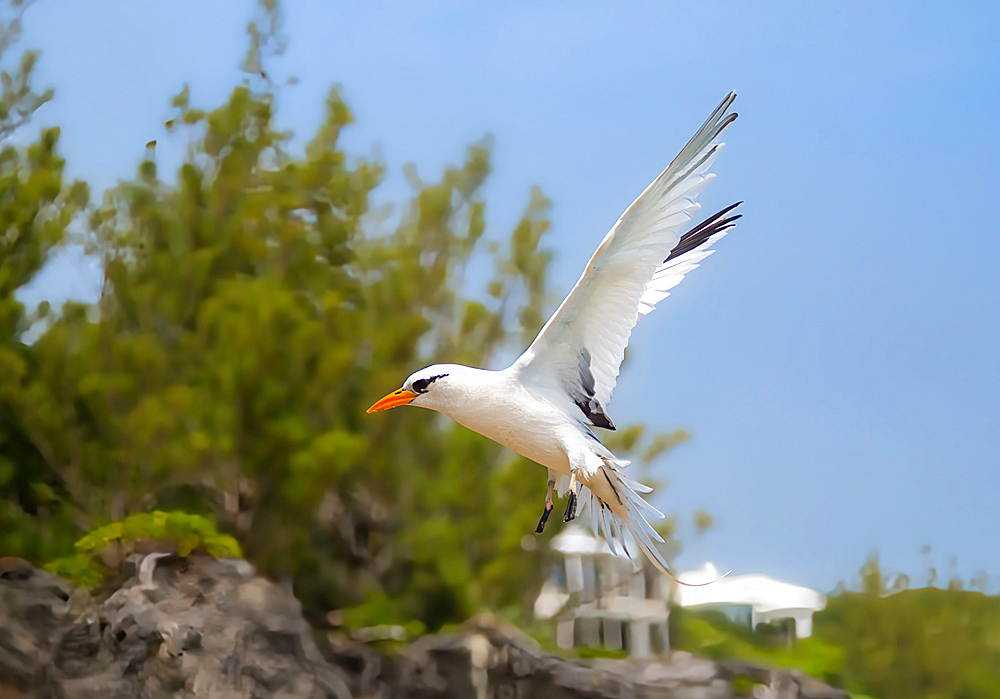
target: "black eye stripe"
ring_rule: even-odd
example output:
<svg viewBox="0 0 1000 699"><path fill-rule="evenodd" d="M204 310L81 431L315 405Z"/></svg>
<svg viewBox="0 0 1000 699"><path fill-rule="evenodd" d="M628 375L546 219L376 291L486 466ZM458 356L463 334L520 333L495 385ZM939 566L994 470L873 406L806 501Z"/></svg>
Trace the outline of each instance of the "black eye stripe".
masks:
<svg viewBox="0 0 1000 699"><path fill-rule="evenodd" d="M433 376L427 379L420 379L413 382L412 387L415 392L422 394L427 392L429 385L435 381L449 375L447 374L442 374L440 375Z"/></svg>

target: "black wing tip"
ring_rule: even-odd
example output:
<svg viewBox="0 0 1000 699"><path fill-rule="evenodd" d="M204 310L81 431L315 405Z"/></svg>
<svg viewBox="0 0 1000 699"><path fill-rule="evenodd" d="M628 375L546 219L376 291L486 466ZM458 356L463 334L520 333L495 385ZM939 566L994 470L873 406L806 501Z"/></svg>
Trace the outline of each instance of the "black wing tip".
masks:
<svg viewBox="0 0 1000 699"><path fill-rule="evenodd" d="M709 123L714 122L716 123L712 139L713 140L719 136L730 124L736 120L738 116L738 112L726 113L734 103L737 96L736 91L731 91L718 106L709 121Z"/></svg>
<svg viewBox="0 0 1000 699"><path fill-rule="evenodd" d="M683 235L676 246L672 249L670 255L665 259L664 263L693 250L704 244L713 236L734 226L736 220L742 217L742 213L724 218L727 214L744 202L740 201L721 210L698 225Z"/></svg>
<svg viewBox="0 0 1000 699"><path fill-rule="evenodd" d="M730 108L737 98L737 93L731 90L719 104L714 112L713 116L720 116L726 112Z"/></svg>

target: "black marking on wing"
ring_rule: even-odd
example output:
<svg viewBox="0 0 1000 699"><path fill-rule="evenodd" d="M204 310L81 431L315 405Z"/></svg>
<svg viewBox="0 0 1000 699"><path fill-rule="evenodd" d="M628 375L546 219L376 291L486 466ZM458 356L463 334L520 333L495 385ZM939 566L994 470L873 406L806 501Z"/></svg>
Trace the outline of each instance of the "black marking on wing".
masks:
<svg viewBox="0 0 1000 699"><path fill-rule="evenodd" d="M715 234L733 227L735 221L743 215L739 214L722 219L722 217L744 202L740 201L722 210L683 235L676 246L672 249L670 255L663 261L665 263L698 247L703 244Z"/></svg>
<svg viewBox="0 0 1000 699"><path fill-rule="evenodd" d="M579 372L578 382L566 387L572 399L594 426L612 430L617 430L614 425L595 396L596 383L590 367L591 361L591 355L585 347L580 353Z"/></svg>

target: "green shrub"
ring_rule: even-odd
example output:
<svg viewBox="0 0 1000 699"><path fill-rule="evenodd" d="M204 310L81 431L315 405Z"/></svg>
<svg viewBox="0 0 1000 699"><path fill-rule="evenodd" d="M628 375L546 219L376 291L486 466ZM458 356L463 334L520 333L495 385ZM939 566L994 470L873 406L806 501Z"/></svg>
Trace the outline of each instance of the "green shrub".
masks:
<svg viewBox="0 0 1000 699"><path fill-rule="evenodd" d="M161 547L165 546L177 555L185 557L198 550L216 557L241 557L242 553L238 542L231 536L218 532L213 522L203 516L179 511L170 512L154 511L133 515L120 522L115 522L98 528L88 533L75 544L76 554L51 561L45 566L46 570L65 578L82 587L94 587L101 584L107 577L108 569L99 559L99 554L109 546L118 545L128 549L144 542L155 542Z"/></svg>

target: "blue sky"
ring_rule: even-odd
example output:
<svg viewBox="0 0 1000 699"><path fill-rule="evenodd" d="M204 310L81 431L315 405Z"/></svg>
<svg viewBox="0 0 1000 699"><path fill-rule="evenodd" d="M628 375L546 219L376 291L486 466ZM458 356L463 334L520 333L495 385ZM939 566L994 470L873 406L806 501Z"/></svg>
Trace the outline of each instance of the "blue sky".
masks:
<svg viewBox="0 0 1000 699"><path fill-rule="evenodd" d="M301 0L287 5L288 50L272 72L301 82L282 89L279 122L306 138L319 122L328 88L338 83L359 121L344 137L351 154L383 157L391 172L376 201L399 201L409 192L400 168L409 161L431 179L487 132L495 136L495 170L486 188L488 226L498 238L514 226L535 183L553 200L553 309L618 214L672 158L728 90L737 90L739 117L715 168L719 177L700 199L708 211L745 199L741 224L712 257L637 327L610 413L618 424L641 421L656 429L688 428L693 439L656 465L656 476L670 484L654 502L686 519L699 507L715 515L718 528L698 538L686 527L681 569L709 560L738 572L765 572L826 591L854 574L870 551L879 550L885 568L923 580L929 564L948 575L952 556L965 580L982 569L1000 587L1000 398L1000 225L995 221L1000 179L1000 3L671 2L339 3ZM237 83L251 2L38 1L26 14L23 46L42 49L37 82L57 89L32 126L60 125L69 172L100 190L133 175L148 140L157 139L161 172L179 163L185 137L165 133L170 98L188 81L196 106L216 107ZM46 268L28 297L92 293L98 271L72 255Z"/></svg>

